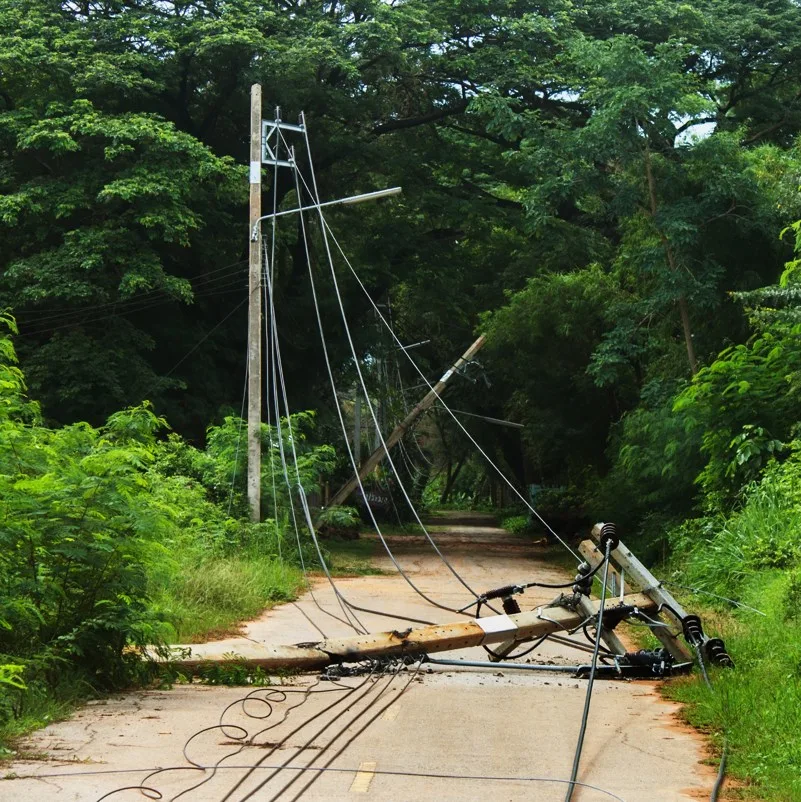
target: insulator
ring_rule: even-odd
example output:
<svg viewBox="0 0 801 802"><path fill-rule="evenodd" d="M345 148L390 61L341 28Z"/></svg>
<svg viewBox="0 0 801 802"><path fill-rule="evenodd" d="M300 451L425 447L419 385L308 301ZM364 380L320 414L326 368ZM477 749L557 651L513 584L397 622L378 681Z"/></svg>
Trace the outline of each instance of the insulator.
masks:
<svg viewBox="0 0 801 802"><path fill-rule="evenodd" d="M608 544L610 544L610 551L618 547L619 543L619 538L617 534L617 529L615 523L604 523L602 526L599 539L601 550L605 552Z"/></svg>
<svg viewBox="0 0 801 802"><path fill-rule="evenodd" d="M501 598L516 593L522 592L522 589L516 585L509 585L488 591L482 595L485 600Z"/></svg>
<svg viewBox="0 0 801 802"><path fill-rule="evenodd" d="M702 645L704 638L703 628L701 620L697 615L689 614L682 619L682 626L685 639L693 646Z"/></svg>
<svg viewBox="0 0 801 802"><path fill-rule="evenodd" d="M725 645L723 640L719 638L711 638L704 643L703 649L706 656L710 663L719 666L733 668L734 664L732 659L726 651Z"/></svg>
<svg viewBox="0 0 801 802"><path fill-rule="evenodd" d="M508 596L502 599L502 605L504 612L508 615L520 613L521 609L516 599L510 596Z"/></svg>

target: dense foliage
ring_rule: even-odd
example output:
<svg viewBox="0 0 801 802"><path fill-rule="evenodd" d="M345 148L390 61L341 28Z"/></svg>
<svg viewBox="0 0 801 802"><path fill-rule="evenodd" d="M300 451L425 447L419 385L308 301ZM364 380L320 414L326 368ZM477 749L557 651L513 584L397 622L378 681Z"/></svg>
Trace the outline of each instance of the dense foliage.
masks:
<svg viewBox="0 0 801 802"><path fill-rule="evenodd" d="M28 399L12 343L13 319L4 315L0 322L9 332L0 336L0 687L0 740L10 720L20 719L43 692L70 676L87 690L124 686L144 669L133 647L156 646L178 638L185 640L224 627L262 610L269 603L291 597L301 584L300 562L314 568L316 557L307 535L290 533L285 512L260 524L245 524L235 513L245 507L243 472L235 442L242 432L241 422L233 419L210 429L205 452L191 447L175 435L159 439L167 425L146 403L112 414L100 428L82 422L53 429L43 424L37 403ZM330 463L330 448L305 446L303 432L311 423L311 415L293 416L292 425L300 454L300 480L311 490ZM271 460L265 459L265 506L272 506ZM286 507L286 484L282 476L276 487L278 507ZM264 426L265 449L278 434Z"/></svg>
<svg viewBox="0 0 801 802"><path fill-rule="evenodd" d="M563 488L601 515L622 495L637 499L616 515L635 527L646 513L677 517L687 512L699 454L742 435L750 448L768 449L770 427L742 416L715 446L697 430L679 438L671 399L725 347L734 361L750 332L732 295L775 283L791 250L777 233L798 218L801 28L793 0L703 0L689 4L551 0L539 4L505 0L299 3L74 3L6 1L0 15L0 225L4 226L0 287L20 320L19 350L32 387L48 420L101 422L114 410L149 397L180 433L202 440L208 420L238 408L243 368L246 162L249 84L262 82L267 109L279 105L286 120L306 111L324 197L403 183L403 199L331 212L335 228L348 227L344 243L377 300L390 304L401 338L431 341L415 353L425 370L438 371L467 345L478 325L492 335L484 363L494 393L484 394L466 382L452 392L461 408L524 422L523 454L516 436L473 421L471 428L520 482ZM288 378L296 407L319 407L327 391L320 347L309 326L310 301L300 232L291 225L280 229L275 282ZM382 336L354 284L344 281L343 294L365 366L398 361L402 383L419 384ZM449 475L445 497L481 482L446 419L433 427ZM281 172L275 189L265 180L265 204L295 202L290 174ZM353 382L353 367L341 338L332 336L332 356L343 383ZM662 473L663 455L644 455L653 434L678 455ZM333 327L333 298L322 283L323 318ZM320 409L320 432L333 439L336 422ZM630 476L653 486L634 490ZM722 495L736 493L736 475Z"/></svg>

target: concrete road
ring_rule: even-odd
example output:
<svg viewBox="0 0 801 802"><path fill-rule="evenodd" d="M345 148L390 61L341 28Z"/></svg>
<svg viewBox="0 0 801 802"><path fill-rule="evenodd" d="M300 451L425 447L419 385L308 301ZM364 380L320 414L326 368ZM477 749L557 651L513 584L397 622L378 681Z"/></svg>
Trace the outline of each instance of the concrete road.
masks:
<svg viewBox="0 0 801 802"><path fill-rule="evenodd" d="M118 801L157 798L204 802L258 800L417 800L424 802L475 800L563 802L587 685L566 675L505 670L410 666L396 673L322 681L316 676L280 680L267 689L192 686L123 695L87 705L69 721L54 724L29 738L25 746L28 759L15 761L0 784L0 800L97 800L116 789L143 784L154 791L122 790L110 797ZM596 681L579 780L572 802L677 802L707 797L715 774L703 763L704 744L677 720L676 707L661 699L651 682ZM495 529L486 521L439 520L436 540L456 571L476 592L524 580L561 581L566 575L543 561L544 549ZM328 582L317 580L312 594L271 611L245 627L243 636L209 646L243 654L259 643L295 643L350 633ZM355 604L435 622L459 620L459 616L425 602L384 555L376 561L393 574L336 580L343 595ZM416 589L442 605L459 608L471 601L470 593L423 538L395 538L389 544ZM587 654L562 645L546 645L526 660L555 665L585 662ZM405 622L359 612L359 620L370 630L407 627ZM551 599L554 591L529 591L521 600L527 610ZM440 656L482 660L485 653L477 649ZM216 772L191 767L220 765ZM168 769L148 779L149 770Z"/></svg>

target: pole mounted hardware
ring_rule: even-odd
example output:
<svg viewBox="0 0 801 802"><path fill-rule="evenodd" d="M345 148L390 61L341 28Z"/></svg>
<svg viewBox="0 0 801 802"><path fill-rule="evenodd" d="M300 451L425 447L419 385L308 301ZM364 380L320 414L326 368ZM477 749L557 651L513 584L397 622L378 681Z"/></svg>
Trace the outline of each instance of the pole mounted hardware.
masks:
<svg viewBox="0 0 801 802"><path fill-rule="evenodd" d="M247 423L247 495L251 521L259 522L261 518L261 446L262 400L262 332L264 321L262 290L262 221L319 208L317 204L303 207L299 197L299 208L262 215L262 170L266 165L276 171L280 168L289 168L299 175L294 148L287 143L283 133L307 135L305 118L302 112L298 124L283 122L279 106L275 108L273 120L263 120L262 115L262 90L260 84L254 84L251 89L249 169L249 250L248 287L249 295L248 318L248 396ZM323 207L341 204L348 205L398 194L402 188L394 187L318 204ZM288 154L282 158L284 148Z"/></svg>

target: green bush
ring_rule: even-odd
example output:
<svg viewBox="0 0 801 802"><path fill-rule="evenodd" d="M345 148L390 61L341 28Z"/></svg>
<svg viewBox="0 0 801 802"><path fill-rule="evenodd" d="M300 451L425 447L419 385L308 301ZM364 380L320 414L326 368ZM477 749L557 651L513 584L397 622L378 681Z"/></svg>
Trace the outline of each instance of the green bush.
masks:
<svg viewBox="0 0 801 802"><path fill-rule="evenodd" d="M101 428L79 423L55 429L43 425L37 404L29 400L10 336L16 331L13 319L0 315L0 324L10 333L0 337L0 740L42 722L79 697L144 679L148 670L131 647L157 646L176 639L194 639L231 626L258 613L271 603L292 598L304 583L298 564L314 567L319 560L307 534L287 536L287 518L254 524L232 516L242 507L243 476L235 475L236 450L232 440L239 427L235 418L210 431L209 447L201 452L172 435L164 438L167 422L156 416L148 402L113 414ZM306 413L291 418L301 484L308 490L333 461L330 446L310 446L305 439L314 417ZM267 465L277 460L277 449L268 453ZM288 484L296 492L298 475Z"/></svg>
<svg viewBox="0 0 801 802"><path fill-rule="evenodd" d="M358 537L361 521L358 510L354 507L342 506L335 506L323 510L317 518L317 532L324 537L333 537L345 539L353 539Z"/></svg>
<svg viewBox="0 0 801 802"><path fill-rule="evenodd" d="M681 574L689 583L701 586L714 592L729 596L757 570L769 568L782 568L794 565L801 556L801 490L801 461L797 445L792 457L782 463L774 462L768 466L762 479L745 490L742 508L727 517L720 514L689 520L671 532L673 549L681 562Z"/></svg>
<svg viewBox="0 0 801 802"><path fill-rule="evenodd" d="M530 516L526 515L514 515L503 519L501 523L502 528L516 534L521 534L530 530L531 526Z"/></svg>
<svg viewBox="0 0 801 802"><path fill-rule="evenodd" d="M165 558L163 541L175 530L174 515L155 500L153 480L149 475L155 432L165 424L145 405L112 415L105 426L98 429L80 423L54 431L7 410L25 408L21 379L0 384L5 403L0 406L0 488L3 524L0 528L0 614L0 652L27 659L44 652L79 661L100 686L113 686L128 680L125 646L160 642L164 629L147 608L148 566Z"/></svg>

